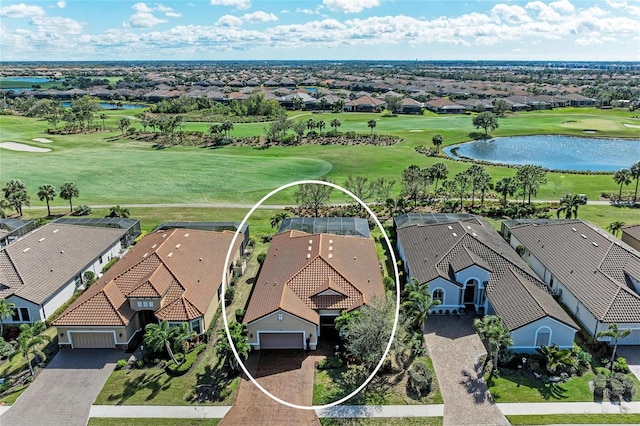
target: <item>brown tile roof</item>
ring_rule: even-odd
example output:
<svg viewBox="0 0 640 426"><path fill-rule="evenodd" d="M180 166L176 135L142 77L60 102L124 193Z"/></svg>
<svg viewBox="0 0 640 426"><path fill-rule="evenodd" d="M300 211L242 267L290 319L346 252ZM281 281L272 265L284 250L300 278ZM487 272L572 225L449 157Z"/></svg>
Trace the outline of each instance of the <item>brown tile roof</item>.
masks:
<svg viewBox="0 0 640 426"><path fill-rule="evenodd" d="M368 238L327 234L309 234L299 231L287 231L274 236L253 292L245 317L245 322L249 323L280 309L317 324L319 319L316 310L325 309L349 310L370 302L373 298L383 297L384 291L374 241Z"/></svg>
<svg viewBox="0 0 640 426"><path fill-rule="evenodd" d="M386 101L379 99L373 97L368 95L364 95L356 99L347 101L344 106L369 106L376 107L386 105Z"/></svg>
<svg viewBox="0 0 640 426"><path fill-rule="evenodd" d="M119 241L125 235L126 230L120 229L50 223L33 231L19 240L3 248L0 252L0 283L11 290L4 290L4 294L13 294L37 304L42 304L64 286L97 260L99 256L103 254Z"/></svg>
<svg viewBox="0 0 640 426"><path fill-rule="evenodd" d="M543 223L532 223L516 226L511 229L511 234L532 253L598 320L606 322L640 322L640 296L632 289L624 271L634 271L640 269L640 257L637 252L620 244L617 239L581 221L560 220Z"/></svg>
<svg viewBox="0 0 640 426"><path fill-rule="evenodd" d="M141 240L102 277L70 306L54 323L58 325L116 325L127 324L135 313L129 306L128 297L161 297L162 306L156 313L157 318L172 321L186 321L203 316L215 298L222 279L224 261L234 233L229 231L217 232L183 229L175 229L168 231L160 231L146 236ZM116 310L117 315L108 315L102 316L91 313L106 310ZM111 308L100 306L105 301L104 297L109 297ZM235 252L238 253L242 238L237 238Z"/></svg>
<svg viewBox="0 0 640 426"><path fill-rule="evenodd" d="M397 230L398 239L403 249L405 258L412 276L422 282L429 282L440 276L459 286L450 270L459 271L474 264L490 272L490 277L486 289L488 300L509 329L514 330L544 317L549 316L574 328L579 328L550 295L545 284L532 274L526 264L488 224L479 221L441 223L405 226Z"/></svg>

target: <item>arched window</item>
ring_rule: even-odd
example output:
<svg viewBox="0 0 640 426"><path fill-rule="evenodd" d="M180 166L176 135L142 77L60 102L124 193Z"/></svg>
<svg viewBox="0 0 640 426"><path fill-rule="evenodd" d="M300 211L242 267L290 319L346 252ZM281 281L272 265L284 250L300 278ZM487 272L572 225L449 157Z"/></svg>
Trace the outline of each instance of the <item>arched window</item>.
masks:
<svg viewBox="0 0 640 426"><path fill-rule="evenodd" d="M445 303L444 302L444 298L445 294L443 289L439 288L437 289L435 289L433 293L432 298L433 301L437 301L441 304Z"/></svg>
<svg viewBox="0 0 640 426"><path fill-rule="evenodd" d="M536 333L535 345L536 347L545 346L550 346L551 330L550 328L545 326L538 329Z"/></svg>

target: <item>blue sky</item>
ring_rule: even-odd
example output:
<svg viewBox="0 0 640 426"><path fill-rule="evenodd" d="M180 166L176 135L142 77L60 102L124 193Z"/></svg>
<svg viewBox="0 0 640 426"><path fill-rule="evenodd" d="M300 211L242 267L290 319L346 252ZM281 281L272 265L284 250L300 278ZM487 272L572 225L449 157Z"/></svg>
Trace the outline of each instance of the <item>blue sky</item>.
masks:
<svg viewBox="0 0 640 426"><path fill-rule="evenodd" d="M140 1L118 0L66 0L24 1L2 0L0 4L0 60L241 60L304 59L345 60L351 59L426 60L464 59L469 60L587 60L640 61L640 0L500 0L222 0Z"/></svg>

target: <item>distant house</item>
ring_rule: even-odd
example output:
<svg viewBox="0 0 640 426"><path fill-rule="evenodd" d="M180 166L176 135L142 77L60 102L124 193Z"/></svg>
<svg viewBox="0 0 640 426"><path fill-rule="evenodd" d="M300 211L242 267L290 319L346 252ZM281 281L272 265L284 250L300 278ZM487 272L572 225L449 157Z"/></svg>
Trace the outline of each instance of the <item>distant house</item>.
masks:
<svg viewBox="0 0 640 426"><path fill-rule="evenodd" d="M83 276L88 270L98 277L106 263L120 255L122 250L127 247L127 229L71 225L53 222L36 229L23 237L0 250L0 296L16 306L13 316L4 320L5 324L32 323L39 320L44 321L69 299L75 292L84 285Z"/></svg>
<svg viewBox="0 0 640 426"><path fill-rule="evenodd" d="M630 246L639 251L640 251L640 224L625 226L622 229L622 233L621 240L626 243Z"/></svg>
<svg viewBox="0 0 640 426"><path fill-rule="evenodd" d="M611 235L579 220L528 220L522 222L515 220L504 223L503 232L507 237L511 246L520 250L523 258L554 293L558 294L560 300L591 336L595 336L601 331L607 330L610 324L615 323L621 328L631 329L633 333L619 342L623 345L640 345L640 254Z"/></svg>
<svg viewBox="0 0 640 426"><path fill-rule="evenodd" d="M326 332L334 329L334 319L344 311L350 311L384 296L381 272L374 241L370 238L322 233L314 234L293 230L274 235L249 302L244 319L248 329L249 343L253 349L302 349L307 346L314 351L319 339Z"/></svg>
<svg viewBox="0 0 640 426"><path fill-rule="evenodd" d="M35 224L33 220L4 219L0 219L0 248L18 239L34 229L35 228Z"/></svg>
<svg viewBox="0 0 640 426"><path fill-rule="evenodd" d="M469 99L463 100L461 99L456 102L466 107L468 110L476 112L493 111L494 107L491 100L485 99Z"/></svg>
<svg viewBox="0 0 640 426"><path fill-rule="evenodd" d="M572 347L578 326L553 298L545 286L500 236L497 232L479 218L468 215L441 214L415 217L404 215L395 218L398 252L408 278L428 284L432 299L441 302L431 310L431 314L459 314L467 312L498 315L509 330L514 343L511 349L520 352L533 352L538 346L556 344L564 349Z"/></svg>
<svg viewBox="0 0 640 426"><path fill-rule="evenodd" d="M559 98L566 100L570 104L568 105L574 107L595 106L596 104L596 100L592 98L586 97L582 95L574 93L559 96Z"/></svg>
<svg viewBox="0 0 640 426"><path fill-rule="evenodd" d="M364 95L355 99L345 102L344 107L344 111L351 112L377 112L383 110L387 105L386 101L368 95Z"/></svg>
<svg viewBox="0 0 640 426"><path fill-rule="evenodd" d="M137 332L142 331L147 324L166 320L172 325L187 323L192 331L200 335L206 331L219 305L221 284L224 273L229 281L233 275L234 267L241 254L240 249L242 237L238 238L233 249L228 270L224 270L224 262L234 235L232 231L215 232L189 229L160 230L146 235L92 286L64 311L53 323L58 329L59 346L75 348L103 348L126 347Z"/></svg>
<svg viewBox="0 0 640 426"><path fill-rule="evenodd" d="M401 102L401 113L406 114L422 114L424 109L424 108L422 103L410 98L404 98Z"/></svg>
<svg viewBox="0 0 640 426"><path fill-rule="evenodd" d="M425 107L430 110L439 114L465 114L466 110L465 106L461 105L446 98L438 98L427 101L425 104Z"/></svg>

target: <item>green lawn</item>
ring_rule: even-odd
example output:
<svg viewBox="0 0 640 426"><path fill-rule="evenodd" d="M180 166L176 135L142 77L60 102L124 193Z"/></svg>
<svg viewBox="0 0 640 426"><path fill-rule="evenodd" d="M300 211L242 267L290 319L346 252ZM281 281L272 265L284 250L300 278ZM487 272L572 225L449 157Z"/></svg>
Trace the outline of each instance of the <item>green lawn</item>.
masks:
<svg viewBox="0 0 640 426"><path fill-rule="evenodd" d="M26 359L20 351L13 354L10 358L0 366L0 377L7 377L28 368ZM35 345L40 350L45 350L48 352L57 352L57 329L54 327L50 327L41 334L48 336L51 340L51 342L43 345ZM31 351L29 357L33 360L33 354Z"/></svg>
<svg viewBox="0 0 640 426"><path fill-rule="evenodd" d="M108 118L104 123L111 131L72 135L48 135L45 131L49 125L43 120L11 116L0 116L1 141L21 142L52 149L49 153L28 153L3 150L0 159L0 183L15 177L24 181L31 195L33 205L42 205L35 195L38 186L49 183L59 187L64 181L74 181L79 185L81 197L78 201L83 204L128 203L192 203L223 202L246 203L255 202L270 190L293 180L316 178L326 175L341 185L349 174L396 179L395 193L401 190L399 183L402 170L412 163L425 167L439 161L447 163L451 175L469 167L467 163L417 154L413 148L420 144L430 146L433 134L437 132L444 134L445 145L468 140L468 134L475 130L471 124L471 116L440 116L432 114L383 118L378 114L310 114L303 112L293 120L322 119L329 122L335 117L342 121L341 131L353 130L367 134L366 122L372 118L378 119L376 133L402 136L406 141L390 147L364 146L332 146L310 145L291 147L275 147L261 150L249 147L228 147L217 149L175 146L160 150L153 149L150 144L123 139L116 129L117 121L124 116L135 118L141 111L106 111ZM622 126L624 122L631 122L632 113L619 110L563 109L559 110L513 114L500 120L500 128L494 132L494 136L543 133L582 134L582 128L598 128L603 136L637 137L637 130ZM547 184L540 188L539 199L556 199L567 192L587 194L590 199L597 199L601 190L615 191L617 186L610 175L582 175L550 173ZM232 134L236 136L263 134L264 123L236 124ZM488 165L487 170L495 179L516 173L514 169ZM292 203L292 191L275 195L271 203ZM46 137L54 141L49 144L34 142L36 137ZM64 200L54 200L53 205L64 205Z"/></svg>
<svg viewBox="0 0 640 426"><path fill-rule="evenodd" d="M536 425L559 424L640 424L640 414L557 414L553 415L522 415L506 416L512 425Z"/></svg>
<svg viewBox="0 0 640 426"><path fill-rule="evenodd" d="M323 426L388 426L439 426L443 424L443 417L410 417L408 418L357 418L343 419L321 418L319 423Z"/></svg>
<svg viewBox="0 0 640 426"><path fill-rule="evenodd" d="M173 419L159 418L90 418L88 422L88 426L169 426L214 426L218 425L221 419L193 419L177 418Z"/></svg>

